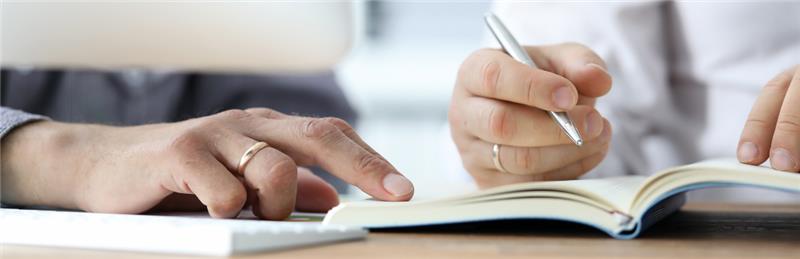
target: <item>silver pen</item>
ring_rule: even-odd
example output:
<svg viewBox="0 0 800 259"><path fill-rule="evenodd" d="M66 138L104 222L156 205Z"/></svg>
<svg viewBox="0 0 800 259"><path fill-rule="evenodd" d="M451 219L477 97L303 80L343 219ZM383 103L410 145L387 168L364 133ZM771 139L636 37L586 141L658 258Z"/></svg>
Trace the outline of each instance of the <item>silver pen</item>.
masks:
<svg viewBox="0 0 800 259"><path fill-rule="evenodd" d="M533 68L537 68L536 64L531 59L527 53L519 44L513 36L499 19L498 17L491 13L487 13L485 16L485 21L490 30L505 51L507 53L516 60ZM562 129L571 140L578 146L582 146L583 141L578 130L565 112L559 112L547 111L550 116Z"/></svg>

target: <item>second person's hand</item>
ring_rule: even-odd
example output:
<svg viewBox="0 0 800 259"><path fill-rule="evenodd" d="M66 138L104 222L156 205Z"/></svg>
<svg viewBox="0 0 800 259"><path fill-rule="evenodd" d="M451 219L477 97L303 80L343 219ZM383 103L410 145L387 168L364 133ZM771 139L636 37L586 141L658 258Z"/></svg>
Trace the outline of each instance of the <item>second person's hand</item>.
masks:
<svg viewBox="0 0 800 259"><path fill-rule="evenodd" d="M482 188L506 184L539 180L574 179L592 169L605 157L610 143L611 131L609 123L593 108L596 98L608 93L611 86L611 78L605 69L604 61L584 45L572 43L527 48L527 52L540 69L531 68L515 60L500 50L484 49L476 51L463 62L459 71L449 111L449 119L452 135L465 167ZM582 147L575 146L561 129L548 115L545 111L566 111L585 140ZM499 166L493 158L494 144L498 144Z"/></svg>
<svg viewBox="0 0 800 259"><path fill-rule="evenodd" d="M783 171L796 172L800 171L800 65L796 65L780 73L767 83L766 83L752 108L745 125L739 142L737 154L739 161L746 164L759 165L769 159L772 168Z"/></svg>

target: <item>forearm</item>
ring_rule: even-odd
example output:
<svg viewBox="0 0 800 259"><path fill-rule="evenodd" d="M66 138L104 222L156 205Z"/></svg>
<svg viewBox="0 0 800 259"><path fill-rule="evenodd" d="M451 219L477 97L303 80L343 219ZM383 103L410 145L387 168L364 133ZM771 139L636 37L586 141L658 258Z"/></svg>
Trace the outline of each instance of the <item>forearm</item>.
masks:
<svg viewBox="0 0 800 259"><path fill-rule="evenodd" d="M2 138L2 168L0 172L1 194L2 204L29 206L47 206L72 209L77 208L75 193L78 175L81 160L73 158L81 157L81 150L75 150L76 136L73 132L74 125L49 121L39 121L26 124L12 131Z"/></svg>

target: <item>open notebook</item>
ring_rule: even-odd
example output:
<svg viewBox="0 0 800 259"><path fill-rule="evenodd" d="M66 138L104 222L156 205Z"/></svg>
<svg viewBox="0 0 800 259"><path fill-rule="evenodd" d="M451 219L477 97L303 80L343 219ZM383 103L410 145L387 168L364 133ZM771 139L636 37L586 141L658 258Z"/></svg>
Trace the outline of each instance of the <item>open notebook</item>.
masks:
<svg viewBox="0 0 800 259"><path fill-rule="evenodd" d="M710 160L689 165L671 168L649 177L636 176L598 179L525 183L498 187L460 196L428 201L396 202L361 201L341 204L328 213L322 223L379 228L393 228L512 219L545 219L569 221L589 225L604 231L615 238L624 239L635 238L646 228L680 208L685 200L684 192L695 189L739 185L760 187L800 193L800 173L783 172L764 167L741 164L733 160Z"/></svg>

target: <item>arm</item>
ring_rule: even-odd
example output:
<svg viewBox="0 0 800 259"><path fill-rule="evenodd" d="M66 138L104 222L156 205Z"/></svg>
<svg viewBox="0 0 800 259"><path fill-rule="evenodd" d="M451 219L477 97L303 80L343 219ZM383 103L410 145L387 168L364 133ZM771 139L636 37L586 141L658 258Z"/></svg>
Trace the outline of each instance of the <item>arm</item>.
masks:
<svg viewBox="0 0 800 259"><path fill-rule="evenodd" d="M11 151L11 147L14 143L19 141L17 134L10 134L18 128L25 126L31 126L25 124L35 124L40 123L48 118L43 116L27 113L17 110L4 107L0 107L0 139L2 139L0 154L2 155L2 168L0 172L9 172L12 166L8 157L12 156ZM9 173L0 175L0 198L2 203L10 203L19 204L17 201L24 198L16 196L17 192L12 182L20 180L11 178L13 175ZM41 139L36 139L38 143Z"/></svg>
<svg viewBox="0 0 800 259"><path fill-rule="evenodd" d="M381 200L409 200L413 194L413 186L392 165L365 143L345 121L334 118L309 118L286 115L264 108L233 110L181 122L125 127L49 122L36 122L18 128L3 139L2 170L2 202L16 205L39 205L98 212L125 213L138 213L150 210L177 195L192 196L194 202L205 207L213 217L234 217L249 203L257 216L267 219L284 219L295 209L310 211L325 211L338 203L334 188L301 166L318 165ZM260 141L270 145L257 153L240 174L237 164L247 148Z"/></svg>

